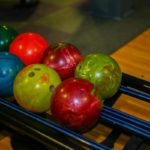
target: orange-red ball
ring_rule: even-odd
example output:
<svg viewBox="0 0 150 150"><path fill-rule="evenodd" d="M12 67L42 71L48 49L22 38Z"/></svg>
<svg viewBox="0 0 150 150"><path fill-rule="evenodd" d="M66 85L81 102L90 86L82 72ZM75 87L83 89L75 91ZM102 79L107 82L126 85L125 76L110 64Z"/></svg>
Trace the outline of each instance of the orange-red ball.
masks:
<svg viewBox="0 0 150 150"><path fill-rule="evenodd" d="M36 33L29 32L27 33L23 33L17 36L10 45L9 52L10 52L19 57L24 63L26 65L34 64L39 63L42 57L44 52L48 46L49 45L45 38L40 35Z"/></svg>

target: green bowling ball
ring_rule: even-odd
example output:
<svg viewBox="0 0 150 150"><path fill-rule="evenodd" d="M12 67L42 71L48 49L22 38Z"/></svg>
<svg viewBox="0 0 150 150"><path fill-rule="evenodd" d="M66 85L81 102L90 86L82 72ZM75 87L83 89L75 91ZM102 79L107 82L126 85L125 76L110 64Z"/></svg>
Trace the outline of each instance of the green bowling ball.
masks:
<svg viewBox="0 0 150 150"><path fill-rule="evenodd" d="M103 54L100 53L96 54L90 54L86 56L85 56L84 60L79 63L76 68L75 73L75 77L85 79L93 83L95 87L96 92L99 98L103 99L104 100L113 96L118 90L120 86L122 77L122 73L120 68L118 64L113 58L106 54Z"/></svg>
<svg viewBox="0 0 150 150"><path fill-rule="evenodd" d="M61 80L59 76L56 71L47 66L43 64L31 64L33 65L29 65L21 70L17 75L14 81L13 88L14 96L18 104L25 109L32 112L39 113L47 111L50 107L51 101L51 96L52 96L55 89L61 82Z"/></svg>
<svg viewBox="0 0 150 150"><path fill-rule="evenodd" d="M16 31L12 28L8 26L2 25L0 25L0 51L8 51L9 50L9 46L12 41L13 39L14 41L14 38L18 35L17 31Z"/></svg>

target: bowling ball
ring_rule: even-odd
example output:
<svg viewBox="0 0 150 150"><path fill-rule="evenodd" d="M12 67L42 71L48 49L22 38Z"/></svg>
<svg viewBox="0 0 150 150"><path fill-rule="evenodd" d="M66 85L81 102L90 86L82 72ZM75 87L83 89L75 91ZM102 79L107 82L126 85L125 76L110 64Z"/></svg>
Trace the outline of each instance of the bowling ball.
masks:
<svg viewBox="0 0 150 150"><path fill-rule="evenodd" d="M79 132L84 132L88 130L93 127L96 123L99 117L102 107L102 101L99 100L96 95L94 90L93 89L93 84L86 80L82 79L73 78L69 78L69 79L64 80L56 89L52 98L51 107L51 111L52 115L56 120L57 122L66 127L72 130Z"/></svg>
<svg viewBox="0 0 150 150"><path fill-rule="evenodd" d="M0 96L2 97L6 97L13 96L13 83L15 78L18 73L24 66L23 62L16 56L8 52L0 52Z"/></svg>
<svg viewBox="0 0 150 150"><path fill-rule="evenodd" d="M76 65L81 61L83 57L79 50L73 45L70 43L63 42L59 42L54 45L50 46L45 52L44 56L42 60L42 62L50 67L55 69L60 76L62 80L67 79L65 78L73 77L74 75Z"/></svg>
<svg viewBox="0 0 150 150"><path fill-rule="evenodd" d="M32 112L39 113L47 111L50 107L51 97L56 87L60 84L61 80L59 76L56 71L43 64L32 64L27 66L18 73L14 81L13 89L14 93L14 97L16 98L16 102L22 107Z"/></svg>
<svg viewBox="0 0 150 150"><path fill-rule="evenodd" d="M40 35L35 33L30 33L31 32L27 33L23 33L17 36L10 45L10 47L9 52L13 53L13 54L18 56L24 63L26 65L34 64L39 63L42 57L44 52L48 46L48 42Z"/></svg>
<svg viewBox="0 0 150 150"><path fill-rule="evenodd" d="M77 77L88 80L89 81L95 85L96 91L97 94L99 98L106 99L112 97L118 90L120 86L122 77L122 73L118 64L112 57L106 54L102 54L101 53L97 54L90 54L86 56L84 60L77 65L75 73L75 77Z"/></svg>
<svg viewBox="0 0 150 150"><path fill-rule="evenodd" d="M8 26L2 25L0 25L0 51L8 51L9 50L9 46L10 44L18 34L17 31L16 31L12 28Z"/></svg>

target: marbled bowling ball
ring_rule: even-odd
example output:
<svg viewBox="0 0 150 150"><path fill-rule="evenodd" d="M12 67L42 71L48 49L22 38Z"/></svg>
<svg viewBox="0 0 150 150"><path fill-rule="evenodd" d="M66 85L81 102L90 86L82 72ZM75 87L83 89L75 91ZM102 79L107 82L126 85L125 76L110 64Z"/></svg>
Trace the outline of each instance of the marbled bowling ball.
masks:
<svg viewBox="0 0 150 150"><path fill-rule="evenodd" d="M53 116L56 120L57 121L64 126L75 131L81 132L85 132L95 125L98 120L100 113L102 109L102 101L97 98L94 88L94 85L86 80L81 79L77 78L70 78L65 80L57 87L52 99L51 107L51 111Z"/></svg>
<svg viewBox="0 0 150 150"><path fill-rule="evenodd" d="M99 98L106 99L112 97L118 90L120 86L122 78L122 73L118 63L110 56L106 54L98 53L96 54L90 54L86 56L82 62L77 65L75 73L75 76L79 78L85 79L93 83L96 89L96 92Z"/></svg>
<svg viewBox="0 0 150 150"><path fill-rule="evenodd" d="M8 26L2 25L0 25L0 51L8 51L9 50L9 46L10 44L18 34L16 30Z"/></svg>
<svg viewBox="0 0 150 150"><path fill-rule="evenodd" d="M62 80L64 80L70 77L73 77L74 75L75 69L77 65L83 58L82 54L81 53L73 44L65 42L59 42L51 46L46 50L41 62L56 70L57 72L60 76Z"/></svg>
<svg viewBox="0 0 150 150"><path fill-rule="evenodd" d="M0 95L1 97L5 97L12 96L13 94L13 83L15 78L17 74L24 66L23 62L16 56L8 52L0 52Z"/></svg>
<svg viewBox="0 0 150 150"><path fill-rule="evenodd" d="M14 94L14 96L18 104L25 109L32 112L39 113L47 111L50 107L51 101L51 97L56 88L61 82L61 80L59 76L55 70L43 64L33 64L27 66L18 73L15 79L13 88Z"/></svg>

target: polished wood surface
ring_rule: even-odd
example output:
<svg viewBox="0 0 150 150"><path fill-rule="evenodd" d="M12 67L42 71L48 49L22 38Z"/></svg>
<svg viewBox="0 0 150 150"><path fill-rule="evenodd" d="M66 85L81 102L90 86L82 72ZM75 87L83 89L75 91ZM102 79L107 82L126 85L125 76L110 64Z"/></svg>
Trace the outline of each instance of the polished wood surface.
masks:
<svg viewBox="0 0 150 150"><path fill-rule="evenodd" d="M112 56L119 64L123 72L134 76L139 78L150 82L150 28L144 32L126 45L121 48L112 55ZM150 121L150 103L149 103L142 101L137 100L136 98L130 97L126 95L122 95L119 100L115 103L114 108L116 108L120 110L133 115L140 118L145 120Z"/></svg>
<svg viewBox="0 0 150 150"><path fill-rule="evenodd" d="M0 131L0 150L13 150L12 146L11 145L11 137L10 139L11 136L9 135L11 134L6 131Z"/></svg>
<svg viewBox="0 0 150 150"><path fill-rule="evenodd" d="M150 28L125 45L111 55L119 64L121 68L122 72L123 72L136 77L150 82ZM150 121L150 103L142 101L130 96L123 94L122 94L113 106L113 108L115 108L132 115L147 121ZM88 133L85 134L86 136L91 138L99 142L103 141L111 131L111 129L107 129L106 127L99 125L98 126ZM117 141L114 147L115 150L122 150L124 145L128 140L129 138L126 134L122 134ZM150 149L150 147L147 148Z"/></svg>
<svg viewBox="0 0 150 150"><path fill-rule="evenodd" d="M116 59L120 66L123 72L148 81L150 82L150 28L144 32L133 40L124 46L114 53L113 52L112 57Z"/></svg>
<svg viewBox="0 0 150 150"><path fill-rule="evenodd" d="M112 54L112 56L119 64L121 68L122 72L126 73L145 80L150 81L150 32L150 28L144 32L128 43ZM150 103L145 102L129 96L122 94L113 107L122 111L128 113L145 120L150 121ZM104 140L111 131L112 129L101 124L98 124L97 126L90 131L84 134L86 136L98 142L100 142ZM12 150L12 148L10 142L10 136L4 132L0 132L0 149L5 150ZM126 142L127 142L129 138L128 135L122 134L121 134L116 143L114 149L117 150L121 150Z"/></svg>

